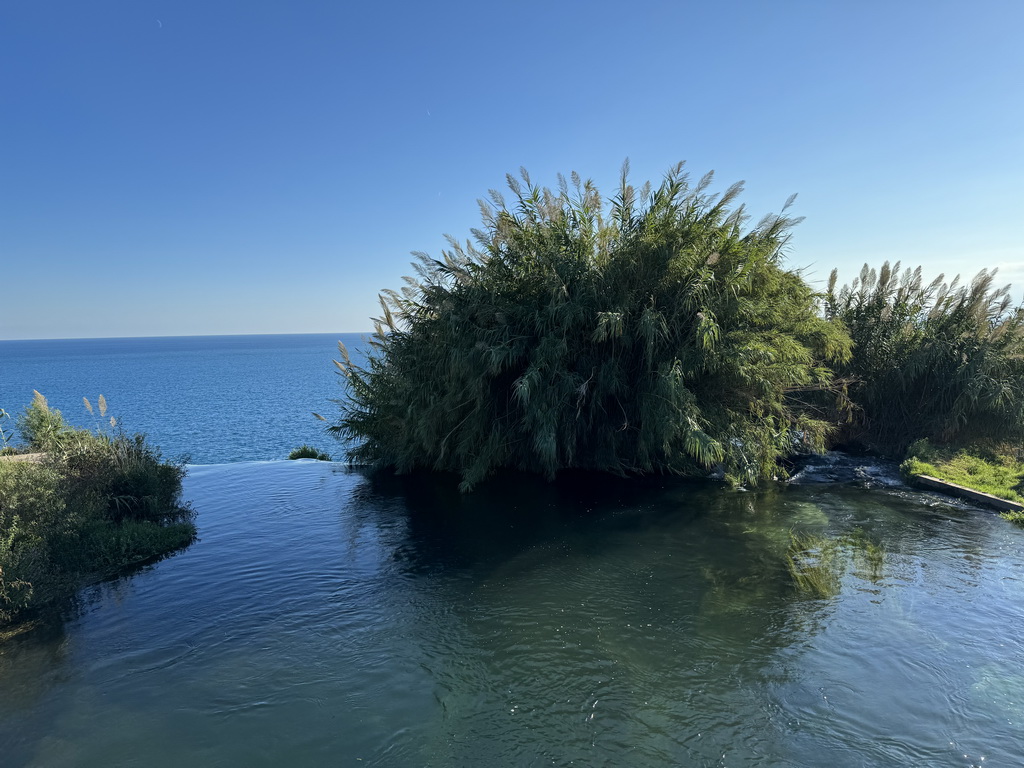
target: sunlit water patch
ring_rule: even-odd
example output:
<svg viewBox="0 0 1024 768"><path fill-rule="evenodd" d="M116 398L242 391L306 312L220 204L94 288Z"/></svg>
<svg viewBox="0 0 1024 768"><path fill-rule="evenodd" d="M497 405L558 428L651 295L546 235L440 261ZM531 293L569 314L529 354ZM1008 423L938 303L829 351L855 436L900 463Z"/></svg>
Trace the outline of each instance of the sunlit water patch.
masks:
<svg viewBox="0 0 1024 768"><path fill-rule="evenodd" d="M496 481L465 497L447 483L370 477L335 465L304 461L193 467L185 487L198 512L200 542L126 580L95 587L63 624L0 645L0 764L13 766L348 765L413 766L491 765L914 766L1020 765L1024 754L1024 553L1024 532L990 514L905 491L810 485L766 493L738 493L702 484L571 481L550 485L520 478Z"/></svg>

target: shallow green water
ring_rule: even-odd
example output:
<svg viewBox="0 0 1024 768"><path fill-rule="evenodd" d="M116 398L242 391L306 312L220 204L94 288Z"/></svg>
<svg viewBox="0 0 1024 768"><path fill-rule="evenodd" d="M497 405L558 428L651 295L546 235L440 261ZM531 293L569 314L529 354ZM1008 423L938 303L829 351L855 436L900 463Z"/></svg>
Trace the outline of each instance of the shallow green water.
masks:
<svg viewBox="0 0 1024 768"><path fill-rule="evenodd" d="M355 765L404 766L604 765L783 766L1007 766L1024 764L1024 532L993 515L903 491L810 485L768 494L736 493L701 485L576 482L552 486L521 479L499 482L465 498L444 486L396 480L371 481L362 473L313 461L193 467L185 489L199 512L200 543L123 581L97 587L62 625L0 645L0 764L7 766ZM786 564L793 533L823 535L829 557L806 558L804 567L821 564L825 595L800 589Z"/></svg>

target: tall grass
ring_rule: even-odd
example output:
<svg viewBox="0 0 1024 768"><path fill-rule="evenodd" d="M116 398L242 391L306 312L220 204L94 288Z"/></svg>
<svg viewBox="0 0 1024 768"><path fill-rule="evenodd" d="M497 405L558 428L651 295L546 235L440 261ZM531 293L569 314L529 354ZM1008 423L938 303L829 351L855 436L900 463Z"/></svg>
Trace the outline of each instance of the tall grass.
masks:
<svg viewBox="0 0 1024 768"><path fill-rule="evenodd" d="M672 168L658 188L633 189L624 168L618 194L606 205L594 185L574 174L554 191L536 185L524 171L519 179L509 176L510 202L494 191L481 205L483 224L472 245L453 240L440 260L418 253L417 274L399 291L385 291L371 355L366 366L353 365L343 347L340 366L348 381L342 413L332 431L352 439L351 459L405 471L419 467L458 472L467 489L498 468L515 468L548 475L570 467L615 472L705 474L717 465L735 482L756 482L779 472L776 459L793 451L796 443L822 448L831 426L803 401L802 393L831 385L830 364L849 356L849 340L840 326L824 321L817 313L813 293L798 275L780 266L793 219L784 214L767 216L750 228L745 210L734 203L742 188L738 183L719 195L709 193L711 173L692 185L681 164Z"/></svg>
<svg viewBox="0 0 1024 768"><path fill-rule="evenodd" d="M844 438L889 454L901 455L910 443L923 438L940 443L968 442L979 439L1019 442L1024 435L1024 312L1010 300L1009 288L995 285L995 272L981 271L968 285L961 285L958 278L944 283L942 275L925 284L920 267L901 271L899 262L892 266L887 262L877 271L865 265L857 279L838 289L836 271L832 274L825 300L826 316L845 325L853 341L853 355L837 369L850 383L848 393L855 406L855 418L846 426Z"/></svg>
<svg viewBox="0 0 1024 768"><path fill-rule="evenodd" d="M921 440L911 445L907 452L908 457L900 468L908 475L928 475L1015 502L1024 503L1024 450L1018 445L998 444L990 442L954 447L932 445L928 440Z"/></svg>
<svg viewBox="0 0 1024 768"><path fill-rule="evenodd" d="M42 462L16 462L0 460L0 624L24 618L70 595L84 582L112 574L129 565L158 557L187 545L196 537L192 511L180 498L184 467L163 461L156 449L148 445L142 435L129 435L121 431L90 431L71 428L57 409L51 409L38 392L17 422L27 449L46 454Z"/></svg>

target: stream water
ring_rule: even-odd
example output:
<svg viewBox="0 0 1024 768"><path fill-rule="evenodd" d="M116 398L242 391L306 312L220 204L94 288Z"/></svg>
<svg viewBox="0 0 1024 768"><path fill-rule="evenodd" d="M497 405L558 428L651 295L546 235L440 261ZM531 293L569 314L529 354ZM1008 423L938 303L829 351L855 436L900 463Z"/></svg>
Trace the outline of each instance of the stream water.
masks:
<svg viewBox="0 0 1024 768"><path fill-rule="evenodd" d="M198 513L200 542L123 580L94 586L60 621L0 644L0 763L4 766L564 766L1020 766L1024 757L1024 531L990 513L906 490L880 472L862 472L846 483L796 485L758 494L674 481L620 482L571 477L552 485L525 478L501 478L466 496L443 480L376 478L336 464L301 461L192 466L185 488Z"/></svg>

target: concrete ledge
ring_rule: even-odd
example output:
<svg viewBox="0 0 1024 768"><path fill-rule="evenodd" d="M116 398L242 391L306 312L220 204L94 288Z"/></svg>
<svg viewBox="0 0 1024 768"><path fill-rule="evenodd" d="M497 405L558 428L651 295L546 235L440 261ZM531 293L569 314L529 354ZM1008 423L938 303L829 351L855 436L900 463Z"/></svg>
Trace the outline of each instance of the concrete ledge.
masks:
<svg viewBox="0 0 1024 768"><path fill-rule="evenodd" d="M43 453L29 453L27 454L17 454L4 456L0 456L0 461L19 462L41 462L46 455Z"/></svg>
<svg viewBox="0 0 1024 768"><path fill-rule="evenodd" d="M1024 511L1024 505L1016 502L1004 499L926 475L916 475L913 480L922 487L940 492L1003 511Z"/></svg>

